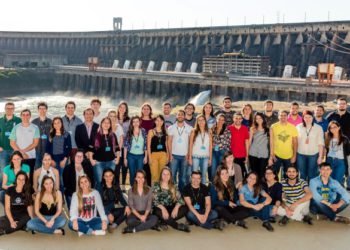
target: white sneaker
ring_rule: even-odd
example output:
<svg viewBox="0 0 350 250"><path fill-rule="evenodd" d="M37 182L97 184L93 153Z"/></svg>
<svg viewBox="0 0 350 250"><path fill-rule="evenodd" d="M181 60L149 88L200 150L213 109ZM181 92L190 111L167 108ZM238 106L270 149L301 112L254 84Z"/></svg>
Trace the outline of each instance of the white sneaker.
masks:
<svg viewBox="0 0 350 250"><path fill-rule="evenodd" d="M94 233L95 236L105 235L107 233L103 230L95 230Z"/></svg>
<svg viewBox="0 0 350 250"><path fill-rule="evenodd" d="M78 231L78 236L81 237L84 233Z"/></svg>

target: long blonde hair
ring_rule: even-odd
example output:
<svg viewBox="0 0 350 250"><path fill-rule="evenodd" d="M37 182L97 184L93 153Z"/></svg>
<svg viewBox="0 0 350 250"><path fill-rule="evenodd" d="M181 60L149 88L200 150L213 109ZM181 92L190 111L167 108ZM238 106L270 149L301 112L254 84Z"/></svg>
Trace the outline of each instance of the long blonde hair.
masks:
<svg viewBox="0 0 350 250"><path fill-rule="evenodd" d="M81 187L80 188L80 183L83 178L86 178L88 181L90 185L89 184L89 189L90 193L92 191L91 186L91 182L88 176L86 175L81 175L83 176L79 176L78 181L77 197L78 199L78 210L80 214L83 210L83 191Z"/></svg>
<svg viewBox="0 0 350 250"><path fill-rule="evenodd" d="M164 171L168 171L170 174L170 179L168 183L169 190L171 193L172 199L175 203L177 201L176 190L173 180L172 173L169 167L165 167L161 170L159 178L159 184L161 187L162 179L162 175Z"/></svg>

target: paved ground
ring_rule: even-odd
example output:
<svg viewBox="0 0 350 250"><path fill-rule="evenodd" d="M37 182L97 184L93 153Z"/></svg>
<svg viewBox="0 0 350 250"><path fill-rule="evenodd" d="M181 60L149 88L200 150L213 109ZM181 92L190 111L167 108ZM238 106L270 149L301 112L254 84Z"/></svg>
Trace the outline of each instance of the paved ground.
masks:
<svg viewBox="0 0 350 250"><path fill-rule="evenodd" d="M24 232L18 232L13 234L0 237L0 249L9 250L36 249L50 249L48 250L63 249L67 250L76 249L138 249L149 250L164 249L169 250L173 249L180 250L190 249L194 250L215 249L268 249L272 250L277 249L287 250L292 249L335 250L344 250L349 249L350 243L350 226L333 223L326 221L315 221L314 225L310 226L302 223L294 222L289 223L285 228L274 224L275 232L271 233L262 228L260 221L252 219L247 220L249 229L246 230L230 225L222 232L215 230L210 231L192 226L192 233L179 232L172 229L162 232L148 231L135 234L121 235L121 228L116 229L113 234L109 234L105 236L83 236L79 238L76 233L66 229L66 236L58 236L38 234L34 235ZM350 216L350 208L345 211L344 215Z"/></svg>

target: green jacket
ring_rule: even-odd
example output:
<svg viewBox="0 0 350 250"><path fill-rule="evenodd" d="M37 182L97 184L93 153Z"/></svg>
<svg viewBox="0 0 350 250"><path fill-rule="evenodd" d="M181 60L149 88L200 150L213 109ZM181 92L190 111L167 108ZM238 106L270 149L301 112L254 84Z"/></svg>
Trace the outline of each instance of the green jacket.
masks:
<svg viewBox="0 0 350 250"><path fill-rule="evenodd" d="M4 116L0 118L0 147L1 147L5 150L12 150L10 143L9 137L14 126L15 126L20 123L21 123L21 119L18 117L14 116L11 120L7 120L5 114Z"/></svg>

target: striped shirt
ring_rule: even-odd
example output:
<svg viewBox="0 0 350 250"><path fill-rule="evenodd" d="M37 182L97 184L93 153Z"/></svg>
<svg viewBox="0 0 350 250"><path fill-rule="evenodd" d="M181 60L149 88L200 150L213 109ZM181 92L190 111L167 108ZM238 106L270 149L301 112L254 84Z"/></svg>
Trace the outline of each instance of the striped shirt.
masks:
<svg viewBox="0 0 350 250"><path fill-rule="evenodd" d="M293 204L296 201L304 197L306 193L304 188L308 188L308 183L301 179L297 179L297 183L296 181L295 185L291 185L288 183L288 179L282 181L282 188L285 200L285 202L289 204Z"/></svg>

